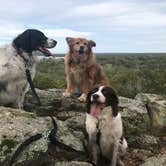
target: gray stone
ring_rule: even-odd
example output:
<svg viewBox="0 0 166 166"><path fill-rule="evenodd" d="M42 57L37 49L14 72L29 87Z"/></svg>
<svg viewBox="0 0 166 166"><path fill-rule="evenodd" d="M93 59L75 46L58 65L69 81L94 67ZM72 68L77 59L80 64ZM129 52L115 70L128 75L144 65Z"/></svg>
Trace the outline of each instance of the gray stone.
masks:
<svg viewBox="0 0 166 166"><path fill-rule="evenodd" d="M155 148L157 151L158 147L159 143L158 145L159 140L158 138L152 135L143 134L139 134L132 137L131 135L128 139L127 138L129 144L131 144L129 145L135 148L140 148L153 151Z"/></svg>
<svg viewBox="0 0 166 166"><path fill-rule="evenodd" d="M41 106L37 105L35 100L31 92L27 93L26 96L24 104L24 109L27 111L34 112L40 115L44 116L53 115L60 119L65 120L68 118L73 117L78 115L82 112L86 112L85 103L81 103L76 96L67 97L67 98L62 95L62 93L65 91L60 89L56 89L42 90L36 89L38 95L42 104Z"/></svg>
<svg viewBox="0 0 166 166"><path fill-rule="evenodd" d="M123 109L122 115L125 117L126 116L128 116L128 114L125 114L129 112L127 111L131 111L133 113L135 112L145 114L147 113L145 105L142 101L134 99L132 99L124 97L119 97L119 107Z"/></svg>
<svg viewBox="0 0 166 166"><path fill-rule="evenodd" d="M35 116L34 114L14 109L2 107L0 107L0 157L0 161L1 163L5 162L6 159L11 157L12 154L19 145L21 143L26 139L38 133L42 133L45 135L51 131L52 125L51 119L48 117L43 117L43 118ZM22 157L20 158L18 162L21 162L27 159L31 159L36 155L37 155L42 152L43 153L47 152L48 147L48 143L46 139L41 139L28 148L28 154L27 152L23 153Z"/></svg>
<svg viewBox="0 0 166 166"><path fill-rule="evenodd" d="M160 154L157 156L151 157L147 159L146 159L145 163L140 166L165 166L166 164L166 154Z"/></svg>
<svg viewBox="0 0 166 166"><path fill-rule="evenodd" d="M143 102L142 101L134 100L136 99L131 99L123 97L119 97L119 105L122 116L124 126L125 134L129 135L134 134L140 132L140 133L144 132L148 133L146 132L150 131L150 126L151 128L150 121L149 116L148 116L146 108Z"/></svg>
<svg viewBox="0 0 166 166"><path fill-rule="evenodd" d="M162 131L166 131L166 100L163 96L152 94L145 94L141 93L137 95L136 95L135 99L139 101L142 101L145 105L150 119L152 128L155 132L157 135L157 131L160 134L162 134Z"/></svg>
<svg viewBox="0 0 166 166"><path fill-rule="evenodd" d="M53 127L53 125L50 117L39 117L32 113L4 107L0 107L0 127L1 125L0 132L0 165L6 166L12 155L20 144L30 137L38 133L42 133L46 137L48 138L48 135ZM82 144L84 137L83 132L78 128L83 127L83 118L79 119L82 119L82 124L77 125L78 121L73 118L66 121L61 121L55 118L58 128L57 135L55 136L57 140L74 149L75 151L71 153L60 147L55 148L56 154L61 153L67 158L72 158L76 157L80 154L83 154L84 149ZM48 147L49 141L43 137L43 138L35 142L30 144L20 155L18 159L17 159L15 163L24 163L24 165L31 165L30 163L37 162L40 166L40 162L48 163L50 159L48 154L50 149ZM69 123L73 121L73 124ZM54 146L50 146L51 148Z"/></svg>

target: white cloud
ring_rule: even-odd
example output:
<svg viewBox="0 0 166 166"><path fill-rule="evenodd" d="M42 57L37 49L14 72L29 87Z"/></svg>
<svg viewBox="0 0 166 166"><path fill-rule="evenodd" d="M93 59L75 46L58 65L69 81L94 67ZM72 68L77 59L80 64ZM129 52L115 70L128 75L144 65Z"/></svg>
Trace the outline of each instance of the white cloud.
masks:
<svg viewBox="0 0 166 166"><path fill-rule="evenodd" d="M92 35L94 33L83 31L77 31L72 29L56 28L40 28L42 27L38 25L34 25L31 27L32 26L28 27L28 28L32 28L41 30L46 36L51 37L56 39L57 38L64 38L68 36L75 37L87 37ZM0 42L3 43L7 43L11 41L15 37L19 34L23 32L27 27L24 26L24 25L17 23L19 22L14 22L10 23L5 21L0 21L1 25L3 25L4 26L0 26Z"/></svg>
<svg viewBox="0 0 166 166"><path fill-rule="evenodd" d="M86 32L76 31L69 29L43 29L43 30L41 29L43 32L49 36L60 37L65 37L69 36L74 37L87 37L93 34L92 32Z"/></svg>
<svg viewBox="0 0 166 166"><path fill-rule="evenodd" d="M94 17L113 16L120 15L126 12L132 11L133 4L129 3L110 2L103 2L101 3L97 3L97 4L95 3L90 5L80 6L76 7L74 12L72 13L77 13L79 17L80 16L83 16Z"/></svg>
<svg viewBox="0 0 166 166"><path fill-rule="evenodd" d="M97 18L98 23L103 25L105 24L113 26L119 25L124 26L165 26L166 24L166 12L164 12L166 7L166 2L157 2L159 3L151 2L132 2L134 1L119 2L111 1L113 2L108 2L96 3L89 5L79 6L75 8L71 14L73 14L73 16L82 17L85 19L92 19Z"/></svg>
<svg viewBox="0 0 166 166"><path fill-rule="evenodd" d="M157 13L153 12L146 12L145 10L145 12L128 15L124 15L120 16L117 17L114 23L115 23L118 25L135 26L140 27L148 26L150 27L159 26L166 26L166 14Z"/></svg>

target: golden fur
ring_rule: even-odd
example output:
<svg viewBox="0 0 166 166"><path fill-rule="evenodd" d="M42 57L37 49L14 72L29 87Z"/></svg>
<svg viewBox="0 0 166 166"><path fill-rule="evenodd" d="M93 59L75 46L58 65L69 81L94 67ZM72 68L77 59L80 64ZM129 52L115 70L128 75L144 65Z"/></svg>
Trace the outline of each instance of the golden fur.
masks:
<svg viewBox="0 0 166 166"><path fill-rule="evenodd" d="M95 55L92 52L92 47L95 47L96 45L94 41L85 39L83 38L66 38L67 42L69 46L69 52L66 54L65 59L65 69L66 73L67 87L64 96L69 97L73 91L77 92L82 94L79 98L81 101L85 101L87 96L88 91L94 87L94 86L101 85L108 85L108 82L104 74L100 65L96 63Z"/></svg>

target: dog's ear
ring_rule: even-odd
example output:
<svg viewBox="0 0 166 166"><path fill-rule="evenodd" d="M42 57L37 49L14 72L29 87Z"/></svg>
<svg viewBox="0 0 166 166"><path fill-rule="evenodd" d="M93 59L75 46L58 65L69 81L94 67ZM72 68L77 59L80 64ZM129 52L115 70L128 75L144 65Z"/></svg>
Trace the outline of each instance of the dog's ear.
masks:
<svg viewBox="0 0 166 166"><path fill-rule="evenodd" d="M72 45L73 40L75 39L71 37L66 37L66 42L67 40L68 45Z"/></svg>
<svg viewBox="0 0 166 166"><path fill-rule="evenodd" d="M96 47L96 43L92 40L89 40L89 46L92 47Z"/></svg>
<svg viewBox="0 0 166 166"><path fill-rule="evenodd" d="M87 95L86 102L87 109L87 113L90 113L91 103L91 99L92 91L90 90Z"/></svg>
<svg viewBox="0 0 166 166"><path fill-rule="evenodd" d="M29 53L33 52L32 51L31 46L31 32L28 30L25 31L16 37L13 41L14 44L19 51L21 49L24 50Z"/></svg>
<svg viewBox="0 0 166 166"><path fill-rule="evenodd" d="M115 91L112 87L108 86L107 86L105 87L104 87L103 91L105 97L106 95L106 103L107 105L111 105L113 113L113 116L116 117L118 113L119 109L118 107L119 101L118 97Z"/></svg>
<svg viewBox="0 0 166 166"><path fill-rule="evenodd" d="M15 38L13 41L14 44L18 50L23 50L27 52L28 53L32 53L32 51L36 50L37 47L41 45L43 41L47 40L47 37L40 31L33 29L28 29L26 30Z"/></svg>

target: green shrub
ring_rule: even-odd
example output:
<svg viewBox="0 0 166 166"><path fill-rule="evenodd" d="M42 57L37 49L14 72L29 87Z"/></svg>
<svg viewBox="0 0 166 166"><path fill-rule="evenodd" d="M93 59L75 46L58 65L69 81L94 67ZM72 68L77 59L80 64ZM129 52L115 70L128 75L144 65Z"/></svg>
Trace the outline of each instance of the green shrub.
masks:
<svg viewBox="0 0 166 166"><path fill-rule="evenodd" d="M109 79L110 84L115 88L119 95L129 97L134 97L138 92L153 93L166 95L166 81L165 83L166 77L166 58L165 54L151 55L147 54L135 55L126 55L128 54L122 55L117 54L115 55L109 55L101 54L97 56L97 62L103 66L104 71ZM41 89L58 88L66 88L66 79L64 66L64 62L60 60L50 59L42 59L37 66L37 70L36 75L34 81L36 87Z"/></svg>

